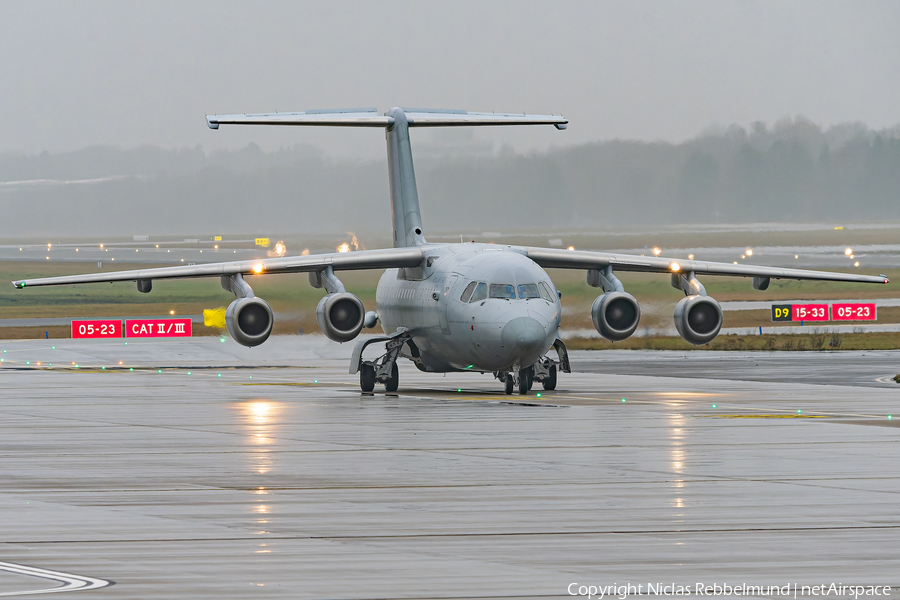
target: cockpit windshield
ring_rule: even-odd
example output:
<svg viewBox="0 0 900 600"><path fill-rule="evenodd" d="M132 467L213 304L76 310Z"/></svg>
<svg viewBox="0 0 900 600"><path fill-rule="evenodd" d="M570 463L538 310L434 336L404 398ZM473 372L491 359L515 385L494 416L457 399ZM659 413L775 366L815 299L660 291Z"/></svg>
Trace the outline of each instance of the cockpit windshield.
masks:
<svg viewBox="0 0 900 600"><path fill-rule="evenodd" d="M541 297L538 286L535 282L530 284L522 284L518 285L518 297L521 299L536 299Z"/></svg>
<svg viewBox="0 0 900 600"><path fill-rule="evenodd" d="M516 292L515 287L511 284L490 284L490 298L511 299L516 299Z"/></svg>
<svg viewBox="0 0 900 600"><path fill-rule="evenodd" d="M469 302L477 302L485 300L487 297L487 285L484 283L478 283L478 284L473 293Z"/></svg>
<svg viewBox="0 0 900 600"><path fill-rule="evenodd" d="M488 284L481 282L469 282L460 296L460 301L467 303L480 302L489 297L499 299L513 300L517 298L525 300L534 299L543 299L552 303L554 299L549 287L546 282L532 283L515 285L511 284Z"/></svg>

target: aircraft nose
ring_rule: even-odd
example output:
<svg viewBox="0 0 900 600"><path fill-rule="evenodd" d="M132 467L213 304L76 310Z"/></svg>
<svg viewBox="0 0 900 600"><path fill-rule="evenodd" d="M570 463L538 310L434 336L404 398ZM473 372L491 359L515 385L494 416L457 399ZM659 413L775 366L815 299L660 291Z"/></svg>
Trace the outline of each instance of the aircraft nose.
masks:
<svg viewBox="0 0 900 600"><path fill-rule="evenodd" d="M521 360L522 364L531 363L538 359L547 334L543 326L535 319L528 317L518 317L509 321L502 329L501 338L503 344L510 352Z"/></svg>

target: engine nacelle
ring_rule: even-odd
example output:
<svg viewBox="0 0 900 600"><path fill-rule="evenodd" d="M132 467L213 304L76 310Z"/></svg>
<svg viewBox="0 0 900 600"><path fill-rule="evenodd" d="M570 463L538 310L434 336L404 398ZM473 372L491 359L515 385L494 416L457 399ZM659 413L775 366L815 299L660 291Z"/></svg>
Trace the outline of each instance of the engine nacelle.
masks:
<svg viewBox="0 0 900 600"><path fill-rule="evenodd" d="M230 304L226 311L225 320L228 331L234 340L247 347L252 347L262 344L270 335L273 327L274 317L271 307L263 300L255 297L246 297L237 299Z"/></svg>
<svg viewBox="0 0 900 600"><path fill-rule="evenodd" d="M719 334L723 321L723 314L720 306L711 296L691 295L682 299L675 307L674 318L676 328L680 336L686 341L695 345L707 344Z"/></svg>
<svg viewBox="0 0 900 600"><path fill-rule="evenodd" d="M608 292L595 299L591 309L591 317L595 328L602 337L611 341L621 341L631 336L635 331L638 325L641 313L639 304L633 296L624 292Z"/></svg>
<svg viewBox="0 0 900 600"><path fill-rule="evenodd" d="M321 330L329 339L339 342L349 341L357 337L363 328L365 316L365 309L359 298L352 294L345 292L326 295L318 304L316 312L317 321Z"/></svg>

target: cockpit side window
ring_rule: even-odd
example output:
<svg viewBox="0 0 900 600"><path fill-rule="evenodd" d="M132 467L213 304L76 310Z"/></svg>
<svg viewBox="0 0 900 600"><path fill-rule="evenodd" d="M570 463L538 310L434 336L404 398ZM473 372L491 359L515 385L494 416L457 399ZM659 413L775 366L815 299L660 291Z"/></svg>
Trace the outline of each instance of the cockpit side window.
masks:
<svg viewBox="0 0 900 600"><path fill-rule="evenodd" d="M540 294L543 299L549 302L554 303L554 297L551 290L548 285L544 282L540 282L539 286L540 288Z"/></svg>
<svg viewBox="0 0 900 600"><path fill-rule="evenodd" d="M487 285L484 283L478 283L476 288L469 301L473 303L487 299L488 292Z"/></svg>
<svg viewBox="0 0 900 600"><path fill-rule="evenodd" d="M516 292L515 287L511 284L490 284L490 298L511 299L516 299Z"/></svg>
<svg viewBox="0 0 900 600"><path fill-rule="evenodd" d="M540 293L538 289L538 285L534 283L529 284L522 284L518 285L518 295L520 299L535 299L540 298Z"/></svg>
<svg viewBox="0 0 900 600"><path fill-rule="evenodd" d="M477 285L477 282L470 282L466 287L462 293L460 300L465 303L469 301Z"/></svg>

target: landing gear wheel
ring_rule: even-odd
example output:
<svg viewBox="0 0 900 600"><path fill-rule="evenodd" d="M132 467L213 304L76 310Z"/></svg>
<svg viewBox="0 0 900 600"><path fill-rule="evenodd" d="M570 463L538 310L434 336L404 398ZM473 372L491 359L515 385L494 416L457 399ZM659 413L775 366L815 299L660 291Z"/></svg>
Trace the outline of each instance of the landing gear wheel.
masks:
<svg viewBox="0 0 900 600"><path fill-rule="evenodd" d="M557 383L557 369L556 365L551 365L549 368L549 375L542 381L542 385L544 390L555 390Z"/></svg>
<svg viewBox="0 0 900 600"><path fill-rule="evenodd" d="M373 366L363 364L360 368L360 387L362 392L371 392L374 390L375 382L375 371Z"/></svg>
<svg viewBox="0 0 900 600"><path fill-rule="evenodd" d="M398 388L399 382L399 378L398 369L396 361L392 366L390 378L384 382L386 392L396 392Z"/></svg>
<svg viewBox="0 0 900 600"><path fill-rule="evenodd" d="M505 380L505 393L510 396L513 392L514 386L514 381L511 373L507 373Z"/></svg>
<svg viewBox="0 0 900 600"><path fill-rule="evenodd" d="M531 381L528 370L522 369L519 374L519 395L527 395L530 387Z"/></svg>

